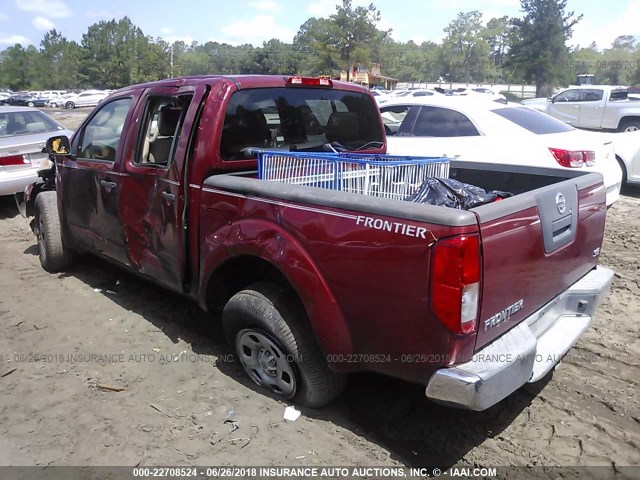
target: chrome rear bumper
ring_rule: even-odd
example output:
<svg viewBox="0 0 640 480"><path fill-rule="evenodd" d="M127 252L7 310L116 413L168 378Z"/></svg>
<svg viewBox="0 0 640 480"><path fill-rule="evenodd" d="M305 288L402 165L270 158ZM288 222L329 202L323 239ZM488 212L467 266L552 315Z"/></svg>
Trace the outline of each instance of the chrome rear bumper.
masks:
<svg viewBox="0 0 640 480"><path fill-rule="evenodd" d="M492 406L528 382L536 382L546 375L561 359L578 340L591 323L591 319L597 307L607 294L613 279L613 271L605 267L597 267L560 295L489 345L478 351L470 362L452 367L437 370L430 379L426 388L426 396L436 402L458 407L481 411Z"/></svg>

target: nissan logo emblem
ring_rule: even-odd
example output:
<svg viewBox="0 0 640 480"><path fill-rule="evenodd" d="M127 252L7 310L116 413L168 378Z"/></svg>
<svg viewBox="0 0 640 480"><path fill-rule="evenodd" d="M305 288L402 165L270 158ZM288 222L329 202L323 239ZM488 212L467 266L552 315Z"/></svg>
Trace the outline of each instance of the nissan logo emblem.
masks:
<svg viewBox="0 0 640 480"><path fill-rule="evenodd" d="M566 201L564 196L561 192L556 195L556 205L557 209L560 214L564 214L566 210Z"/></svg>

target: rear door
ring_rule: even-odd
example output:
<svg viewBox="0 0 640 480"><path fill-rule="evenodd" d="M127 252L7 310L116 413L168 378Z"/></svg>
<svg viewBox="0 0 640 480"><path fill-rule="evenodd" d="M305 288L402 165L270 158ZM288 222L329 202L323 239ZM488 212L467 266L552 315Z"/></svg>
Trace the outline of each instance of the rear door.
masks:
<svg viewBox="0 0 640 480"><path fill-rule="evenodd" d="M595 175L587 175L567 180L474 209L480 224L483 265L482 299L476 348L480 348L493 340L545 305L583 276L596 265L602 241L606 213L605 202L605 190L600 177ZM519 186L512 182L510 191L517 193Z"/></svg>
<svg viewBox="0 0 640 480"><path fill-rule="evenodd" d="M135 114L139 127L128 141L124 162L123 188L118 207L130 262L133 268L157 281L177 290L181 290L185 272L185 252L186 228L184 212L187 191L184 187L184 168L190 141L191 128L199 106L206 92L205 86L197 87L155 87L146 91Z"/></svg>
<svg viewBox="0 0 640 480"><path fill-rule="evenodd" d="M579 121L577 125L587 128L599 128L602 126L602 122L605 110L604 108L605 104L604 93L605 93L602 89L590 88L584 88L582 91L581 100L579 108Z"/></svg>
<svg viewBox="0 0 640 480"><path fill-rule="evenodd" d="M131 116L130 114L137 99L133 94L111 100L95 110L74 137L72 147L72 156L64 157L60 170L60 180L58 184L58 193L64 206L63 212L74 239L81 243L83 247L123 263L128 264L118 212L118 206L122 185L122 176L120 172L120 160L124 147L127 129Z"/></svg>

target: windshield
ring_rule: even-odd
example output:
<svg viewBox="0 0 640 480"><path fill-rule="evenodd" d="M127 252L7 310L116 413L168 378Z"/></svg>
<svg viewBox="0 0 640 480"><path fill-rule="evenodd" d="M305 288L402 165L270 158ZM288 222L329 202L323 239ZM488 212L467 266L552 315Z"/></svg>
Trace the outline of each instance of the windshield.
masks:
<svg viewBox="0 0 640 480"><path fill-rule="evenodd" d="M574 130L574 128L556 119L535 110L527 108L508 108L493 109L492 112L535 134L547 134L560 133Z"/></svg>
<svg viewBox="0 0 640 480"><path fill-rule="evenodd" d="M38 111L19 111L15 112L0 112L0 137L19 135L37 134L55 131L64 129L60 125L43 113Z"/></svg>
<svg viewBox="0 0 640 480"><path fill-rule="evenodd" d="M254 157L247 149L251 147L262 149L282 149L302 151L319 150L328 143L339 149L354 150L372 148L380 148L383 144L383 136L376 104L368 94L351 91L315 88L284 87L242 90L234 94L227 107L221 142L221 157L226 160L236 160Z"/></svg>

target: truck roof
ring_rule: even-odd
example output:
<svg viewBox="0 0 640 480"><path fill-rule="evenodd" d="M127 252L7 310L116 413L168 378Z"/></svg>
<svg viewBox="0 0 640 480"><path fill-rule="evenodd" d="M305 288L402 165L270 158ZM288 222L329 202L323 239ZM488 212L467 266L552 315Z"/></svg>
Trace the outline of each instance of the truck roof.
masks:
<svg viewBox="0 0 640 480"><path fill-rule="evenodd" d="M116 93L120 93L141 88L146 88L162 86L167 87L177 87L189 85L212 84L226 79L235 83L239 89L246 88L285 87L289 79L293 77L300 77L297 75L198 75L196 76L187 76L168 79L134 85L121 88ZM338 88L344 90L369 92L369 89L356 84L332 80L333 88ZM331 88L329 87L314 87L317 88Z"/></svg>

